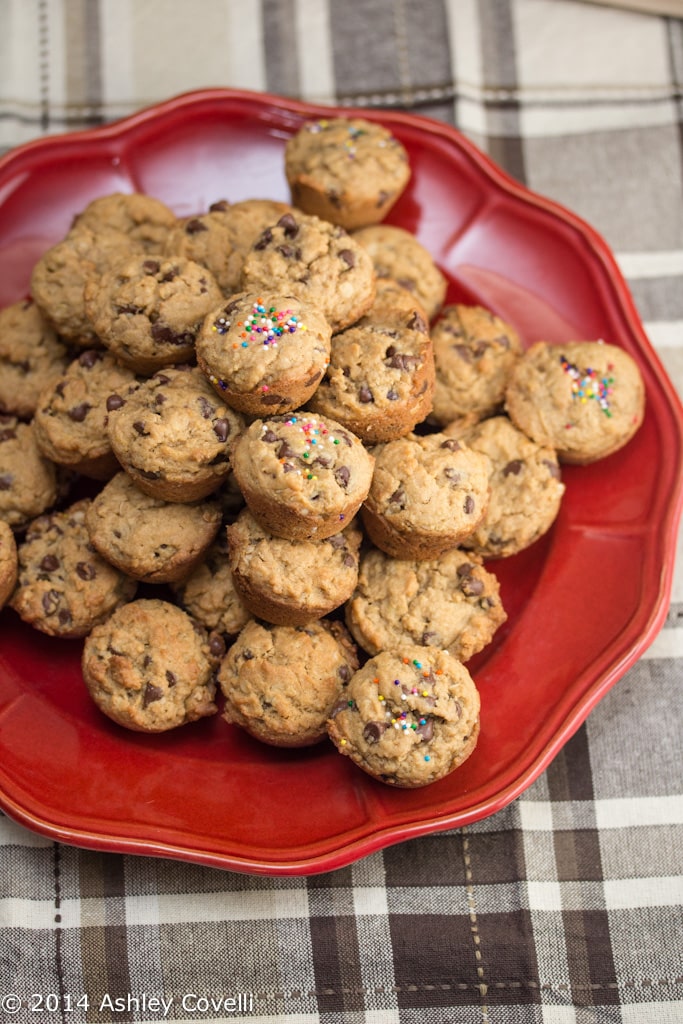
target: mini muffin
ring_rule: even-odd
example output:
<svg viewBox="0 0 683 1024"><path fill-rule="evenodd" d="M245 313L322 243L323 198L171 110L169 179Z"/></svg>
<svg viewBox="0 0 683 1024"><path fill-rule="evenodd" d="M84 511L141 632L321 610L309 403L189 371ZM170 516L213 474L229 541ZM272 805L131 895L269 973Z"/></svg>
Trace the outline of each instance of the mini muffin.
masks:
<svg viewBox="0 0 683 1024"><path fill-rule="evenodd" d="M54 463L45 457L37 444L33 424L20 422L14 417L0 416L0 521L5 521L14 531L20 531L33 519L52 508L60 496L60 481L57 468Z"/></svg>
<svg viewBox="0 0 683 1024"><path fill-rule="evenodd" d="M426 316L408 291L397 286L378 288L378 296L370 311L355 325L336 334L332 341L330 363L325 376L307 406L314 412L333 418L370 444L391 440L409 433L431 411L434 383L434 360Z"/></svg>
<svg viewBox="0 0 683 1024"><path fill-rule="evenodd" d="M252 416L261 416L290 411L304 404L314 392L329 363L331 331L329 323L317 308L292 296L267 292L261 296L248 293L239 293L207 316L197 338L196 351L198 364L221 396L232 407Z"/></svg>
<svg viewBox="0 0 683 1024"><path fill-rule="evenodd" d="M535 343L513 369L506 392L506 410L516 426L537 442L555 448L561 463L586 464L610 455L628 443L641 425L645 409L645 393L643 377L635 360L624 349L599 341L574 341L557 345L541 342Z"/></svg>
<svg viewBox="0 0 683 1024"><path fill-rule="evenodd" d="M294 414L255 421L237 438L232 447L232 463L235 476L253 517L270 533L293 540L325 538L344 529L356 513L369 492L375 461L358 438L331 419L299 412Z"/></svg>
<svg viewBox="0 0 683 1024"><path fill-rule="evenodd" d="M500 596L500 586L494 574L484 568L481 558L455 547L435 560L398 560L372 547L362 555L357 586L346 606L346 623L357 643L369 654L374 656L384 650L393 650L406 643L447 650L460 661L465 662L485 648L507 618Z"/></svg>
<svg viewBox="0 0 683 1024"><path fill-rule="evenodd" d="M366 250L342 228L314 216L295 211L284 215L271 227L266 228L245 258L241 280L241 290L259 294L272 291L294 296L319 308L335 332L355 322L370 308L375 297L376 285L372 261Z"/></svg>
<svg viewBox="0 0 683 1024"><path fill-rule="evenodd" d="M462 541L463 548L476 552L485 558L507 557L527 548L547 532L557 517L565 489L555 449L531 440L505 416L496 416L474 425L460 425L457 421L444 429L444 433L457 438L473 450L487 455L490 461L490 501L484 517L473 533Z"/></svg>
<svg viewBox="0 0 683 1024"><path fill-rule="evenodd" d="M522 352L521 340L513 327L483 307L455 304L444 307L431 332L436 372L433 407L429 420L441 425L447 424L459 417L470 414L484 418L502 410L507 384L512 368Z"/></svg>
<svg viewBox="0 0 683 1024"><path fill-rule="evenodd" d="M215 656L211 653L207 633L181 609L165 601L157 599L139 599L119 609L105 622L94 629L85 641L82 658L83 677L90 696L101 711L116 723L130 730L149 733L164 732L216 714Z"/></svg>
<svg viewBox="0 0 683 1024"><path fill-rule="evenodd" d="M224 718L228 723L239 726L261 742L280 747L301 747L317 743L326 738L326 721L342 697L346 684L358 667L356 649L342 623L322 620L303 626L272 625L251 620L244 628L220 665L218 680L225 699Z"/></svg>
<svg viewBox="0 0 683 1024"><path fill-rule="evenodd" d="M121 465L141 490L153 497L167 501L188 502L200 500L217 489L230 471L229 441L244 427L242 417L219 400L213 388L199 369L188 367L167 367L136 387L112 396L109 401L108 434L112 448Z"/></svg>
<svg viewBox="0 0 683 1024"><path fill-rule="evenodd" d="M0 518L0 610L12 595L17 580L18 570L18 562L17 549L14 534L8 523Z"/></svg>
<svg viewBox="0 0 683 1024"><path fill-rule="evenodd" d="M489 461L487 456L469 449L456 440L439 433L420 437L412 435L374 447L375 467L371 488L361 512L366 532L377 547L396 558L435 558L459 544L473 531L484 516L489 498Z"/></svg>
<svg viewBox="0 0 683 1024"><path fill-rule="evenodd" d="M165 255L184 257L202 265L211 272L224 295L229 297L238 291L244 257L265 228L273 224L291 209L287 203L265 200L246 200L231 205L227 200L220 200L212 204L207 212L181 219L169 233L165 246Z"/></svg>
<svg viewBox="0 0 683 1024"><path fill-rule="evenodd" d="M175 599L189 614L215 635L220 635L225 639L234 638L252 617L235 586L228 556L228 542L225 530L220 530L215 540L191 574L181 581L171 585Z"/></svg>
<svg viewBox="0 0 683 1024"><path fill-rule="evenodd" d="M462 764L475 749L479 732L480 696L466 667L446 651L406 644L391 652L386 651L369 660L352 678L328 723L329 735L338 750L375 779L398 788L418 788L442 779Z"/></svg>
<svg viewBox="0 0 683 1024"><path fill-rule="evenodd" d="M84 290L85 311L96 335L118 360L138 373L148 375L163 367L192 360L196 338L207 314L219 304L223 295L207 268L184 258L160 259L138 255L118 264L99 279L87 281Z"/></svg>
<svg viewBox="0 0 683 1024"><path fill-rule="evenodd" d="M86 516L86 525L93 545L103 558L133 578L145 583L168 583L180 580L187 576L201 559L214 539L221 524L221 511L219 503L208 499L192 504L173 503L152 497L139 489L128 474L122 471L113 477L93 499Z"/></svg>
<svg viewBox="0 0 683 1024"><path fill-rule="evenodd" d="M163 252L168 234L176 225L176 216L160 199L141 193L113 193L93 199L74 220L72 227L77 229L88 228L99 234L112 229L125 234L130 241L131 248L149 254L159 254Z"/></svg>
<svg viewBox="0 0 683 1024"><path fill-rule="evenodd" d="M137 248L130 236L113 228L96 231L86 226L73 228L64 239L50 248L34 265L30 284L31 294L45 317L59 335L73 346L89 349L98 346L99 342L85 311L84 288L88 280L97 280L117 262L130 256Z"/></svg>
<svg viewBox="0 0 683 1024"><path fill-rule="evenodd" d="M32 300L23 300L0 310L0 412L15 415L21 419L30 419L35 412L41 392L59 378L70 361L70 357L65 346Z"/></svg>
<svg viewBox="0 0 683 1024"><path fill-rule="evenodd" d="M358 576L358 554L362 537L361 532L353 522L342 531L324 539L294 541L277 537L264 530L247 509L243 511L228 529L229 559L235 585L244 603L255 616L277 624L300 625L323 617L344 603L353 592Z"/></svg>
<svg viewBox="0 0 683 1024"><path fill-rule="evenodd" d="M382 224L363 228L354 232L352 236L370 255L378 279L389 279L395 281L414 294L431 321L446 300L447 281L429 252L411 232L397 226Z"/></svg>
<svg viewBox="0 0 683 1024"><path fill-rule="evenodd" d="M99 350L89 349L83 351L67 368L64 374L41 394L33 423L37 443L43 454L54 462L73 471L98 480L108 480L120 467L112 450L107 432L108 404L111 395L126 389L135 384L136 378L133 371L123 366L109 353Z"/></svg>
<svg viewBox="0 0 683 1024"><path fill-rule="evenodd" d="M22 542L18 546L19 576L16 588L10 602L11 606L26 623L51 636L65 638L83 638L96 625L109 617L115 609L133 599L138 583L118 570L99 555L91 543L85 522L90 500L82 499L65 510L40 516L31 523Z"/></svg>
<svg viewBox="0 0 683 1024"><path fill-rule="evenodd" d="M340 225L349 230L376 223L384 219L408 184L411 172L406 150L397 138L383 126L361 118L331 118L312 121L305 124L288 140L285 150L285 173L290 187L293 204L306 212Z"/></svg>

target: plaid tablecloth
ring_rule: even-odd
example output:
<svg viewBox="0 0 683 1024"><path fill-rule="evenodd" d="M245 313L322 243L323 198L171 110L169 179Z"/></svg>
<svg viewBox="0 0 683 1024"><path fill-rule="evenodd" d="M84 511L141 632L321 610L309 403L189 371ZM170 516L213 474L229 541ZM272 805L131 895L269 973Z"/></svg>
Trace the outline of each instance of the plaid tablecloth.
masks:
<svg viewBox="0 0 683 1024"><path fill-rule="evenodd" d="M85 851L49 841L0 816L0 1021L225 1021L375 1024L428 1024L432 1022L670 1024L683 1021L683 779L682 767L683 575L679 564L666 625L644 656L608 694L541 777L508 808L472 826L403 842L332 873L302 877L258 877L156 859ZM567 0L208 0L0 0L0 147L7 149L39 136L99 124L189 89L230 85L336 104L410 109L455 125L521 182L573 209L599 231L614 250L651 340L680 392L683 384L683 20Z"/></svg>

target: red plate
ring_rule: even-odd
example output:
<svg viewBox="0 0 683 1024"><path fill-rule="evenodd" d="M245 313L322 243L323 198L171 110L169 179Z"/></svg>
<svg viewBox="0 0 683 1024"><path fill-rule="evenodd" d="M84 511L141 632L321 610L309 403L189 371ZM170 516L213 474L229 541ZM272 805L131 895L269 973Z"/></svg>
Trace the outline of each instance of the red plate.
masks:
<svg viewBox="0 0 683 1024"><path fill-rule="evenodd" d="M407 147L413 168L412 183L388 219L413 231L433 254L450 280L449 300L479 302L515 324L526 342L600 338L622 346L637 359L645 379L648 405L644 424L630 445L594 466L566 468L567 493L552 532L518 557L490 564L499 577L509 618L491 646L469 664L483 696L481 739L473 756L450 777L423 790L398 791L371 780L326 744L304 752L281 752L259 744L216 717L159 737L127 733L99 714L86 695L79 671L81 643L51 640L25 626L7 609L0 616L0 806L17 821L53 839L95 849L170 857L236 870L269 874L304 874L334 869L397 841L474 822L506 806L536 778L609 689L639 657L657 633L667 610L681 506L683 413L677 396L646 337L624 282L604 241L575 215L517 185L453 128L401 112L358 112L389 127ZM289 198L283 171L283 143L305 118L350 113L242 91L210 90L182 96L104 128L40 140L17 149L0 161L0 306L24 296L34 260L66 232L75 213L96 196L115 191L143 191L162 199L180 215L201 211L218 198Z"/></svg>

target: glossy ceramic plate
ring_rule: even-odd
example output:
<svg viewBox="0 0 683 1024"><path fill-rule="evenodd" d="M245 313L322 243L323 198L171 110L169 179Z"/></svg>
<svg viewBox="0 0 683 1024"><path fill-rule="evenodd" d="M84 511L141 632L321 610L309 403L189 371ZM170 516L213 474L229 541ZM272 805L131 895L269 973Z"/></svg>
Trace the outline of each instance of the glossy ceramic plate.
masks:
<svg viewBox="0 0 683 1024"><path fill-rule="evenodd" d="M566 468L567 493L558 519L549 535L516 557L490 564L499 577L509 618L488 649L469 664L483 697L481 738L473 756L451 776L423 790L399 791L372 781L327 744L300 753L271 750L215 717L165 735L143 736L115 727L92 706L79 676L80 642L52 640L24 626L9 609L0 614L0 805L10 817L49 837L88 848L177 858L235 870L273 874L302 874L338 868L386 845L437 830L465 825L501 809L532 783L605 693L639 657L661 627L669 598L677 522L681 508L682 416L679 401L644 333L625 285L604 242L579 218L514 183L458 133L443 124L397 112L362 112L389 127L408 148L413 180L388 220L413 231L450 278L449 300L480 302L515 324L526 343L600 337L626 348L640 364L647 388L647 415L638 435L625 449L592 466ZM33 261L68 230L73 215L96 196L115 191L142 191L160 197L180 215L201 211L218 198L289 198L283 171L284 140L307 118L340 112L259 94L214 90L181 96L108 127L29 143L0 160L0 305L25 295Z"/></svg>

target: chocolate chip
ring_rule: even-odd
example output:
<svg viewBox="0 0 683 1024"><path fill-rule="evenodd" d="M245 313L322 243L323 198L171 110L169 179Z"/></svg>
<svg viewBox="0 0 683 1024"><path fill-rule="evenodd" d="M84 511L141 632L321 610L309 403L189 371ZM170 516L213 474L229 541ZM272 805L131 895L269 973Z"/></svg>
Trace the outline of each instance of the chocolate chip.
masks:
<svg viewBox="0 0 683 1024"><path fill-rule="evenodd" d="M160 264L158 261L150 260L145 260L142 265L143 271L147 274L153 275L159 272L160 268Z"/></svg>
<svg viewBox="0 0 683 1024"><path fill-rule="evenodd" d="M143 695L143 707L145 708L150 704L163 698L164 694L162 689L150 683L148 683L145 688Z"/></svg>
<svg viewBox="0 0 683 1024"><path fill-rule="evenodd" d="M423 742L428 742L433 738L434 728L433 719L430 717L420 721L420 723L414 731L422 737Z"/></svg>
<svg viewBox="0 0 683 1024"><path fill-rule="evenodd" d="M204 419L210 419L216 413L216 408L205 396L201 395L198 398L198 402L201 414Z"/></svg>
<svg viewBox="0 0 683 1024"><path fill-rule="evenodd" d="M350 704L348 700L344 699L339 701L332 709L329 716L332 720L340 713L345 710L349 710ZM347 666L342 666L339 670L340 678L342 670Z"/></svg>
<svg viewBox="0 0 683 1024"><path fill-rule="evenodd" d="M79 364L85 368L92 368L96 363L102 359L102 355L99 351L90 349L85 351L80 354L78 360Z"/></svg>
<svg viewBox="0 0 683 1024"><path fill-rule="evenodd" d="M221 635L216 632L212 632L209 636L209 648L211 655L215 658L222 658L226 651L226 646L225 641Z"/></svg>
<svg viewBox="0 0 683 1024"><path fill-rule="evenodd" d="M423 646L432 645L438 646L439 642L438 634L434 631L424 631L421 638L421 643Z"/></svg>
<svg viewBox="0 0 683 1024"><path fill-rule="evenodd" d="M378 195L376 205L379 208L386 204L392 194L384 190L381 190Z"/></svg>
<svg viewBox="0 0 683 1024"><path fill-rule="evenodd" d="M287 441L283 440L280 445L277 452L277 458L284 459L296 457L296 453L289 445ZM274 439L277 439L277 435L274 435Z"/></svg>
<svg viewBox="0 0 683 1024"><path fill-rule="evenodd" d="M14 477L9 473L5 473L0 475L0 491L6 491L10 489L12 485ZM4 438L0 437L0 441Z"/></svg>
<svg viewBox="0 0 683 1024"><path fill-rule="evenodd" d="M53 589L51 589L43 594L42 599L42 606L46 615L53 615L57 610L61 600L61 596L59 592Z"/></svg>
<svg viewBox="0 0 683 1024"><path fill-rule="evenodd" d="M386 394L387 400L394 401L399 399L399 394L394 389L390 389Z"/></svg>
<svg viewBox="0 0 683 1024"><path fill-rule="evenodd" d="M208 230L208 227L198 218L193 218L185 223L185 232L189 235L193 235Z"/></svg>
<svg viewBox="0 0 683 1024"><path fill-rule="evenodd" d="M61 608L58 613L58 620L60 625L64 626L72 621L72 614L68 608Z"/></svg>
<svg viewBox="0 0 683 1024"><path fill-rule="evenodd" d="M343 559L343 563L346 567L350 568L354 568L356 565L356 561L351 553L347 553Z"/></svg>
<svg viewBox="0 0 683 1024"><path fill-rule="evenodd" d="M121 408L125 403L124 399L120 395L116 394L112 394L107 398L106 403L106 408L107 412L114 411Z"/></svg>
<svg viewBox="0 0 683 1024"><path fill-rule="evenodd" d="M42 571L49 573L54 571L60 567L60 561L54 554L47 554L40 562L39 566Z"/></svg>
<svg viewBox="0 0 683 1024"><path fill-rule="evenodd" d="M152 480L156 480L160 479L161 475L160 471L154 471L137 468L136 472L145 479Z"/></svg>
<svg viewBox="0 0 683 1024"><path fill-rule="evenodd" d="M176 265L167 271L160 279L161 283L167 283L175 279L179 274L179 269Z"/></svg>
<svg viewBox="0 0 683 1024"><path fill-rule="evenodd" d="M267 428L265 432L262 434L261 439L263 441L269 443L275 442L280 440L279 435L269 428Z"/></svg>
<svg viewBox="0 0 683 1024"><path fill-rule="evenodd" d="M291 246L286 244L283 244L276 247L276 251L280 253L284 258L289 259L293 257L300 258L300 251Z"/></svg>
<svg viewBox="0 0 683 1024"><path fill-rule="evenodd" d="M133 427L136 432L141 436L150 436L146 429L145 424L143 421L138 420L133 423Z"/></svg>
<svg viewBox="0 0 683 1024"><path fill-rule="evenodd" d="M350 679L352 675L352 671L349 665L343 664L338 669L337 674L340 679L343 683L347 683Z"/></svg>
<svg viewBox="0 0 683 1024"><path fill-rule="evenodd" d="M349 249L343 249L338 253L339 257L349 268L353 268L356 264L356 258L354 253Z"/></svg>
<svg viewBox="0 0 683 1024"><path fill-rule="evenodd" d="M230 202L224 199L223 200L219 200L213 203L209 207L209 212L223 212L227 211L230 207Z"/></svg>
<svg viewBox="0 0 683 1024"><path fill-rule="evenodd" d="M278 405L283 403L286 401L285 397L279 395L273 392L269 392L262 395L261 400L265 406L274 405Z"/></svg>
<svg viewBox="0 0 683 1024"><path fill-rule="evenodd" d="M387 727L384 723L376 721L371 721L366 724L363 733L363 737L368 743L373 744L379 742Z"/></svg>
<svg viewBox="0 0 683 1024"><path fill-rule="evenodd" d="M220 442L226 442L230 434L230 424L227 418L219 418L214 422L213 429L217 437Z"/></svg>
<svg viewBox="0 0 683 1024"><path fill-rule="evenodd" d="M484 592L484 584L482 580L470 575L463 577L461 583L461 589L464 595L468 597L478 597Z"/></svg>
<svg viewBox="0 0 683 1024"><path fill-rule="evenodd" d="M346 548L346 540L341 533L337 533L327 538L328 543L335 549Z"/></svg>
<svg viewBox="0 0 683 1024"><path fill-rule="evenodd" d="M78 576L85 581L91 581L97 577L97 570L93 564L81 561L77 563L76 570Z"/></svg>
<svg viewBox="0 0 683 1024"><path fill-rule="evenodd" d="M392 494L389 499L389 503L392 504L398 505L401 510L405 508L405 497L406 499L405 491L400 488L395 490Z"/></svg>
<svg viewBox="0 0 683 1024"><path fill-rule="evenodd" d="M159 344L178 345L189 345L193 344L195 336L191 331L176 332L167 325L157 322L152 324L151 330L151 334L154 341Z"/></svg>
<svg viewBox="0 0 683 1024"><path fill-rule="evenodd" d="M286 237L293 238L298 234L299 226L292 214L286 212L277 222L277 226L280 226L283 230Z"/></svg>
<svg viewBox="0 0 683 1024"><path fill-rule="evenodd" d="M257 251L262 251L269 245L273 237L272 231L270 228L266 228L254 245L254 249Z"/></svg>
<svg viewBox="0 0 683 1024"><path fill-rule="evenodd" d="M88 402L82 402L68 410L69 417L75 422L83 422L92 407Z"/></svg>
<svg viewBox="0 0 683 1024"><path fill-rule="evenodd" d="M144 313L144 309L138 306L131 304L118 304L114 306L114 313L118 316L125 316L140 315Z"/></svg>
<svg viewBox="0 0 683 1024"><path fill-rule="evenodd" d="M446 467L443 472L446 477L450 482L453 487L460 481L462 476L461 473L452 467Z"/></svg>
<svg viewBox="0 0 683 1024"><path fill-rule="evenodd" d="M426 334L428 330L427 324L422 316L416 311L412 315L412 316L407 325L409 329L417 331L417 332Z"/></svg>
<svg viewBox="0 0 683 1024"><path fill-rule="evenodd" d="M561 479L561 474L560 469L557 463L555 463L550 460L544 459L543 463L548 469L550 476L558 480Z"/></svg>
<svg viewBox="0 0 683 1024"><path fill-rule="evenodd" d="M471 363L473 360L473 356L471 351L469 347L465 345L461 344L457 344L452 346L452 347L457 354L464 362Z"/></svg>
<svg viewBox="0 0 683 1024"><path fill-rule="evenodd" d="M358 396L361 403L365 404L374 402L374 399L372 391L367 385L362 385L359 389Z"/></svg>
<svg viewBox="0 0 683 1024"><path fill-rule="evenodd" d="M331 189L327 189L326 195L331 204L337 208L341 207L341 197L338 191Z"/></svg>
<svg viewBox="0 0 683 1024"><path fill-rule="evenodd" d="M350 469L344 465L335 470L334 475L335 479L341 488L347 489L350 478Z"/></svg>
<svg viewBox="0 0 683 1024"><path fill-rule="evenodd" d="M460 564L457 568L456 572L458 576L462 577L471 575L474 569L474 564L466 562Z"/></svg>
<svg viewBox="0 0 683 1024"><path fill-rule="evenodd" d="M170 688L174 687L177 682L177 678L175 674L170 670L166 670L165 675L167 681Z"/></svg>
<svg viewBox="0 0 683 1024"><path fill-rule="evenodd" d="M338 439L342 440L347 446L352 447L353 445L353 441L349 435L342 431L338 431L336 435Z"/></svg>
<svg viewBox="0 0 683 1024"><path fill-rule="evenodd" d="M462 448L460 444L457 440L451 439L447 439L440 444L440 448L445 449L452 451L458 451Z"/></svg>
<svg viewBox="0 0 683 1024"><path fill-rule="evenodd" d="M472 514L475 508L475 501L471 495L467 495L465 499L463 508L466 514Z"/></svg>
<svg viewBox="0 0 683 1024"><path fill-rule="evenodd" d="M518 475L523 467L522 460L516 459L508 462L502 471L504 477L511 475Z"/></svg>

